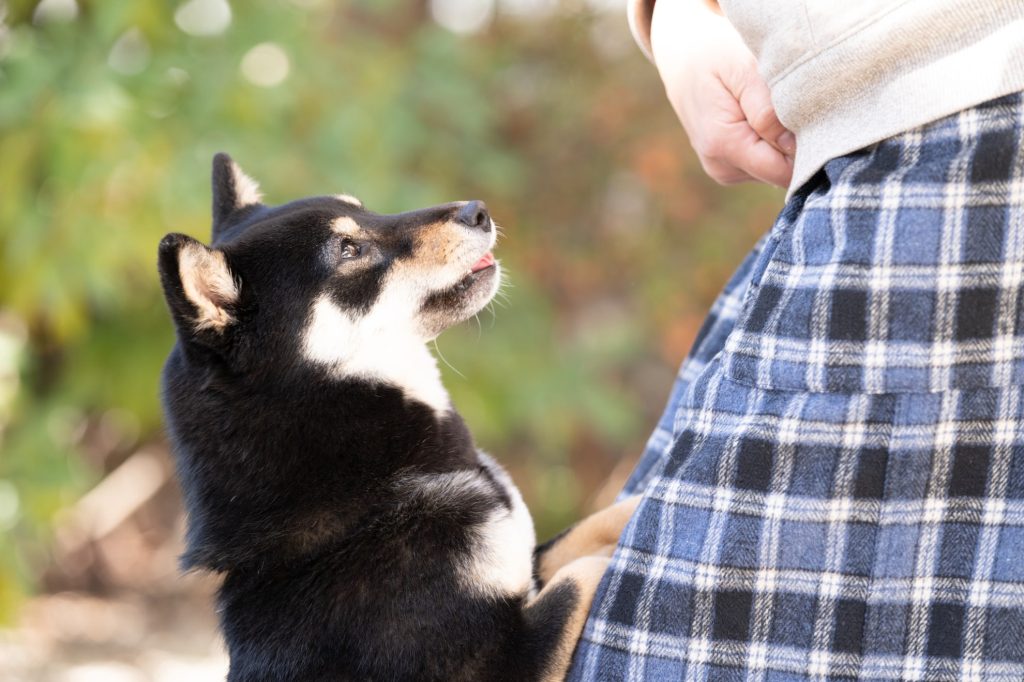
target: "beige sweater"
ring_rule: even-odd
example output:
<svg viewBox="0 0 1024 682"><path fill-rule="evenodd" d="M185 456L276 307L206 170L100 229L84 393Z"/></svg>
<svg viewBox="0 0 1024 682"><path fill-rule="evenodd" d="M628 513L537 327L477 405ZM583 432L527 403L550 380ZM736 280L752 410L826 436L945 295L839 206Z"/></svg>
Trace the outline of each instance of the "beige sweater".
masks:
<svg viewBox="0 0 1024 682"><path fill-rule="evenodd" d="M858 150L891 136L1002 95L1024 90L1024 0L720 0L720 7L757 58L781 122L797 135L797 152L790 193L804 183L830 159ZM655 0L629 0L629 18L633 33L644 52L650 57L650 22ZM664 2L699 2L703 0L660 0ZM680 39L685 39L685 27L680 27Z"/></svg>

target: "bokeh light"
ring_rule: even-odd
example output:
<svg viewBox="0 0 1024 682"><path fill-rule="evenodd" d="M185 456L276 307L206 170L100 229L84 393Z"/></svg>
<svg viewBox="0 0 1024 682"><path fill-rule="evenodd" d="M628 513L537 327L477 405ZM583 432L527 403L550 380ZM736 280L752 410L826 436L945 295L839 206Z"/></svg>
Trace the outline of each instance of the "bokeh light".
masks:
<svg viewBox="0 0 1024 682"><path fill-rule="evenodd" d="M287 54L279 44L269 42L256 45L247 52L242 59L239 69L246 80L255 85L266 88L277 86L287 78L290 70L290 62Z"/></svg>
<svg viewBox="0 0 1024 682"><path fill-rule="evenodd" d="M437 23L447 29L457 33L475 33L485 28L492 18L495 10L495 0L431 0L430 5L431 15Z"/></svg>
<svg viewBox="0 0 1024 682"><path fill-rule="evenodd" d="M232 17L231 7L226 0L188 0L177 8L174 14L174 21L181 30L190 35L197 36L214 36L222 34L231 23Z"/></svg>

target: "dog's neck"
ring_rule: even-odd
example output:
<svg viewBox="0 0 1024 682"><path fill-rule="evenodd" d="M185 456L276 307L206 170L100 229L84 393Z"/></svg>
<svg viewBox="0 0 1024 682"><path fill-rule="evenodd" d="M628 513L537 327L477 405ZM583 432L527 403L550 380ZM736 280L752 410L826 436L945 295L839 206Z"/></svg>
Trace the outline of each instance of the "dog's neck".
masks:
<svg viewBox="0 0 1024 682"><path fill-rule="evenodd" d="M322 370L311 368L308 374L293 377L289 382L278 382L264 376L261 383L211 390L202 373L190 374L175 390L165 392L165 405L184 480L200 475L188 488L190 527L185 565L225 571L280 562L299 552L315 552L317 544L334 542L347 532L349 521L368 505L384 503L379 489L400 472L441 473L477 467L478 455L470 433L458 413L450 408L441 414L397 388L355 378L325 380ZM316 531L290 527L293 518L277 516L282 500L289 500L290 508L300 507ZM302 547L282 544L283 528L306 537ZM181 362L179 354L172 354L171 363ZM302 491L296 499L288 498L296 491ZM268 481L266 471L276 472Z"/></svg>
<svg viewBox="0 0 1024 682"><path fill-rule="evenodd" d="M371 379L377 379L401 389L407 397L421 402L432 408L439 417L451 410L450 398L442 383L436 360L425 345L414 343L408 344L385 344L384 351L391 359L386 365L368 365L364 368L357 369L355 376Z"/></svg>
<svg viewBox="0 0 1024 682"><path fill-rule="evenodd" d="M436 360L414 330L395 332L393 319L362 320L357 324L326 297L320 297L312 307L311 321L305 335L304 354L309 360L328 367L330 372L338 379L358 379L381 382L400 389L407 397L426 404L439 416L451 410L450 398L442 383Z"/></svg>

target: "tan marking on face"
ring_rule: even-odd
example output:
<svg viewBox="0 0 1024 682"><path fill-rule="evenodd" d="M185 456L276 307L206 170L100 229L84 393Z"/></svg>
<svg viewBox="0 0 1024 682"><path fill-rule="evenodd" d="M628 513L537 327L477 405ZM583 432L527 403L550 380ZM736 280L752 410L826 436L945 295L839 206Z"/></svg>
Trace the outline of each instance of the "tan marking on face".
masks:
<svg viewBox="0 0 1024 682"><path fill-rule="evenodd" d="M426 225L417 232L415 245L416 261L425 266L442 266L451 262L451 257L461 245L468 241L465 229L451 222L446 221Z"/></svg>
<svg viewBox="0 0 1024 682"><path fill-rule="evenodd" d="M610 563L608 558L592 556L586 556L577 559L562 568L553 576L552 580L527 607L527 611L535 604L540 604L556 587L568 583L573 586L576 594L576 601L563 628L556 648L542 676L543 682L559 682L565 679L577 643L580 637L595 594L599 584Z"/></svg>
<svg viewBox="0 0 1024 682"><path fill-rule="evenodd" d="M547 583L561 568L579 557L592 555L609 556L614 549L625 526L636 510L640 500L640 496L633 496L591 515L580 522L543 553L538 562L538 575L543 583Z"/></svg>
<svg viewBox="0 0 1024 682"><path fill-rule="evenodd" d="M335 219L331 226L332 231L343 236L356 237L362 234L362 229L356 221L350 217L346 216Z"/></svg>
<svg viewBox="0 0 1024 682"><path fill-rule="evenodd" d="M223 253L197 244L192 244L184 246L179 255L179 274L185 294L198 310L196 329L214 329L220 332L235 320L225 308L230 304L236 302L239 296L238 285L230 273Z"/></svg>
<svg viewBox="0 0 1024 682"><path fill-rule="evenodd" d="M362 208L363 204L361 200L356 197L352 195L342 193L334 195L337 199L346 203Z"/></svg>

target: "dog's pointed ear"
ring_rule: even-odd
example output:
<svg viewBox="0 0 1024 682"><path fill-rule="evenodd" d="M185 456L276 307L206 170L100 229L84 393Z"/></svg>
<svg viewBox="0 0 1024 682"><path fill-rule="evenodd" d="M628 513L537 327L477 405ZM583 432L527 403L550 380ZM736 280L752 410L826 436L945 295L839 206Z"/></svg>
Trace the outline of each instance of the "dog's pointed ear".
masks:
<svg viewBox="0 0 1024 682"><path fill-rule="evenodd" d="M216 153L212 163L212 195L213 231L214 237L225 226L231 216L237 211L248 206L261 204L261 196L257 183L242 171L240 167L226 153Z"/></svg>
<svg viewBox="0 0 1024 682"><path fill-rule="evenodd" d="M211 249L194 239L183 234L169 234L160 242L158 262L161 281L169 308L182 339L191 340L208 345L220 342L231 325L235 324L240 295L240 283L232 272L222 251Z"/></svg>

